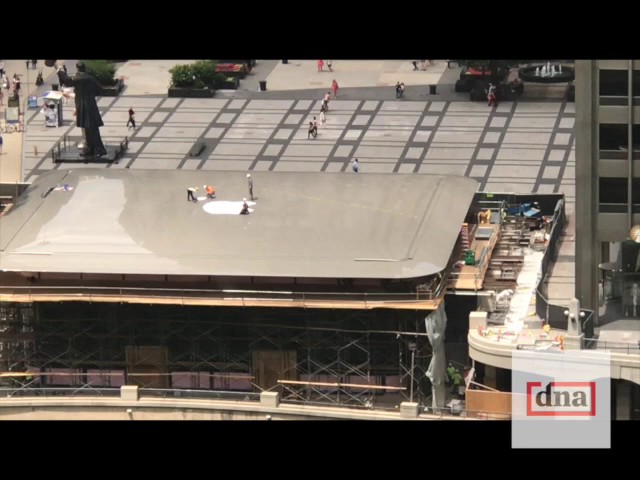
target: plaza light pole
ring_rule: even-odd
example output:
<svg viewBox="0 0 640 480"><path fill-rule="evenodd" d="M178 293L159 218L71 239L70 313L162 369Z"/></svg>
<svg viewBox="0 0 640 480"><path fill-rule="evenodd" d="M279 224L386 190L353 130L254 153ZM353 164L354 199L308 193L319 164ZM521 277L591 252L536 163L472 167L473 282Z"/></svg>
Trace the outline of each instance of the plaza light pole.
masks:
<svg viewBox="0 0 640 480"><path fill-rule="evenodd" d="M25 115L28 104L28 99L30 91L30 63L26 65L27 69L26 67L27 72L26 75L26 87L24 91L25 92L26 92L24 96L24 101L20 103L22 103L21 111L23 116L23 123L22 121L23 126L24 126L26 115Z"/></svg>
<svg viewBox="0 0 640 480"><path fill-rule="evenodd" d="M417 346L415 342L409 342L408 346L411 352L411 361L410 374L411 378L410 391L410 402L413 403L414 381L415 354Z"/></svg>

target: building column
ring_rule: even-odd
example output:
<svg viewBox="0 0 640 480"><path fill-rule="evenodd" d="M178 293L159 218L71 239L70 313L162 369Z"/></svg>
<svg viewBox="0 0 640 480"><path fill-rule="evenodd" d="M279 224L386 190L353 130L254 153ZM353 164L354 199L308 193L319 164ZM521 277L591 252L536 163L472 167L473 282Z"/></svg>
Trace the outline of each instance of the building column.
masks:
<svg viewBox="0 0 640 480"><path fill-rule="evenodd" d="M598 171L597 167L598 151L598 126L597 105L598 87L596 62L591 60L576 60L575 67L576 149L576 255L575 272L576 296L585 309L598 310L598 263L592 260L598 256L599 248L597 234L598 196Z"/></svg>

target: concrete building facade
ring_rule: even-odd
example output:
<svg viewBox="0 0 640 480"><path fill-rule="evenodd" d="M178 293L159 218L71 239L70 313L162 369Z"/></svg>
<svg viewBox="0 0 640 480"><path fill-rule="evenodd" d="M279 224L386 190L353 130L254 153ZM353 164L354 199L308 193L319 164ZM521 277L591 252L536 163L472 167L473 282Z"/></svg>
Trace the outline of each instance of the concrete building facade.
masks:
<svg viewBox="0 0 640 480"><path fill-rule="evenodd" d="M608 300L616 299L616 315L623 317L638 317L639 281L637 258L640 244L630 238L632 226L640 225L640 128L640 60L578 60L576 64L576 268L576 294L583 307L596 310L606 304Z"/></svg>

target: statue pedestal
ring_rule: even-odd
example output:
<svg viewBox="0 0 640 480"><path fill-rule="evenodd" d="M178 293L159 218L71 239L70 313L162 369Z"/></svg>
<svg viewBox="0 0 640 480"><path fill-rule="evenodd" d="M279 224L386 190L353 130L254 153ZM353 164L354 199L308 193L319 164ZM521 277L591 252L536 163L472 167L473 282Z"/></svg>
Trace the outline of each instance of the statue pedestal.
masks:
<svg viewBox="0 0 640 480"><path fill-rule="evenodd" d="M73 145L67 145L66 148L60 148L59 152L56 145L54 148L53 163L111 163L118 160L123 156L127 142L123 142L123 144L119 144L113 145L109 144L105 144L106 154L99 157L91 155L86 156L82 155L83 149L79 148L77 144Z"/></svg>

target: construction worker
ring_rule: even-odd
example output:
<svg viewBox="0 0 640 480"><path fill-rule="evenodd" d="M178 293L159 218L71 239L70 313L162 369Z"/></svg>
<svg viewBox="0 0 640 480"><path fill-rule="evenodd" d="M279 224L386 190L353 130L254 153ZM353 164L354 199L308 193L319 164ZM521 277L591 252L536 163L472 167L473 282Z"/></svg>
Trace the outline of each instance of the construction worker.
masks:
<svg viewBox="0 0 640 480"><path fill-rule="evenodd" d="M452 384L452 389L451 393L454 394L458 393L459 387L462 381L462 377L458 369L454 367L452 363L450 362L448 367L447 372L449 379Z"/></svg>
<svg viewBox="0 0 640 480"><path fill-rule="evenodd" d="M194 202L198 202L198 200L196 196L194 195L197 193L198 189L197 187L188 187L187 190L187 200L190 201Z"/></svg>
<svg viewBox="0 0 640 480"><path fill-rule="evenodd" d="M208 199L212 199L215 198L216 193L215 188L211 185L205 185L204 187L206 191L206 195Z"/></svg>
<svg viewBox="0 0 640 480"><path fill-rule="evenodd" d="M247 199L245 198L243 198L243 204L242 209L240 213L242 215L246 215L250 213L248 204L247 203Z"/></svg>

